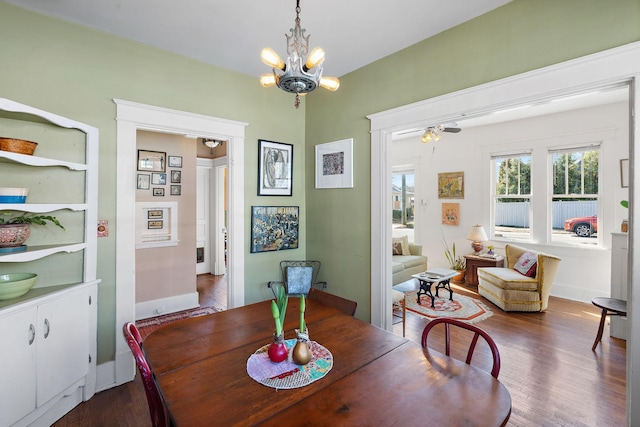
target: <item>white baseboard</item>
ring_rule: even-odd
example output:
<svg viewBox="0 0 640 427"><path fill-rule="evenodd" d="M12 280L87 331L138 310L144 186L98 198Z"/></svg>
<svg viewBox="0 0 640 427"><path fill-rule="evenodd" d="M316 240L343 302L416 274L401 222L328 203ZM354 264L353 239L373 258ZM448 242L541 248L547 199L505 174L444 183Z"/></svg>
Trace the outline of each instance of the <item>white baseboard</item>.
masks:
<svg viewBox="0 0 640 427"><path fill-rule="evenodd" d="M184 294L171 297L137 303L135 308L136 320L139 320L164 314L167 314L183 310L194 308L199 306L198 299L198 292L193 292L195 293Z"/></svg>
<svg viewBox="0 0 640 427"><path fill-rule="evenodd" d="M606 296L597 290L591 289L580 288L559 283L553 283L550 295L556 297L577 301L588 303L591 303L592 298L599 296Z"/></svg>

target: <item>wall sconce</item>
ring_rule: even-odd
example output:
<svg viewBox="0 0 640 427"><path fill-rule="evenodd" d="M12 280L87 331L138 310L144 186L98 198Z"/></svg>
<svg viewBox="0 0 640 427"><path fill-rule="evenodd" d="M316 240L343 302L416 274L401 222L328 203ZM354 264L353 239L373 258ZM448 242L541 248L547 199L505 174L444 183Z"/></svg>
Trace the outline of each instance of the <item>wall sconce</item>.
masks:
<svg viewBox="0 0 640 427"><path fill-rule="evenodd" d="M203 138L202 143L206 146L210 148L210 154L213 155L214 153L214 148L220 146L225 142L222 140L211 139Z"/></svg>

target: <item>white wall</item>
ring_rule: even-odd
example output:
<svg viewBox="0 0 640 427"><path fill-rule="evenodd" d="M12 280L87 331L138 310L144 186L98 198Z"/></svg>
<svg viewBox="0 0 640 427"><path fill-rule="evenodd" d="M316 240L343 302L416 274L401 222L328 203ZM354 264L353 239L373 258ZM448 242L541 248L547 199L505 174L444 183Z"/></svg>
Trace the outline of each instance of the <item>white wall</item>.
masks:
<svg viewBox="0 0 640 427"><path fill-rule="evenodd" d="M393 166L416 167L416 215L415 242L423 244L423 254L428 257L429 267L447 267L442 242L443 236L451 246L455 241L459 254L472 253L470 242L464 238L471 226L477 223L483 224L488 232L490 221L489 155L493 153L520 147L541 148L575 142L602 141L601 158L601 184L604 189L601 200L599 247L586 247L549 245L539 236L534 236L534 241L523 245L536 250L555 254L563 259L551 291L552 295L586 302L595 296L608 296L610 292L610 262L611 232L619 231L622 220L627 218L627 210L619 205L619 200L628 199L628 189L620 186L620 159L628 158L628 105L624 102L484 126L465 128L464 122L459 122L464 131L457 134L445 133L441 140L435 143L424 144L419 141L421 135L393 142L392 150ZM465 171L465 199L437 199L437 173ZM441 206L443 202L460 203L460 226L441 225ZM538 204L533 214L546 211L547 194L534 194L533 202ZM503 253L505 241L491 241L498 253Z"/></svg>

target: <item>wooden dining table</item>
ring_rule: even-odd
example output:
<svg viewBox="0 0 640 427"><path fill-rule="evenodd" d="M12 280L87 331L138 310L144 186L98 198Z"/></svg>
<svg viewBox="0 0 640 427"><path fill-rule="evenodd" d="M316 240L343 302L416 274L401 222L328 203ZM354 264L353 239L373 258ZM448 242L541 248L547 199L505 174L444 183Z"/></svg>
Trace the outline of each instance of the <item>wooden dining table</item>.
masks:
<svg viewBox="0 0 640 427"><path fill-rule="evenodd" d="M417 344L315 301L307 300L305 317L311 339L328 349L333 357L333 367L325 376L303 387L288 389L277 389L266 386L251 378L247 372L247 360L260 348L272 341L274 326L269 300L204 316L177 321L157 329L144 340L143 347L173 421L176 426L246 425L373 425L496 426L505 425L511 413L511 397L504 385L487 372ZM290 297L285 322L286 338L295 338L294 328L298 327L299 299Z"/></svg>

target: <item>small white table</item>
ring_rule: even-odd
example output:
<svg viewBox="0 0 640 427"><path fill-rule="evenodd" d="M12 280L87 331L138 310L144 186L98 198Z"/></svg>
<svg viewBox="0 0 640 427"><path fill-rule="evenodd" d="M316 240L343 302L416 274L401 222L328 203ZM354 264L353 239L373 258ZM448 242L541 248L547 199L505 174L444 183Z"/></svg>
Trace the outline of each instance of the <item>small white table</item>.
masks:
<svg viewBox="0 0 640 427"><path fill-rule="evenodd" d="M458 275L460 273L454 270L439 268L434 268L426 271L426 272L414 275L411 276L419 280L420 288L417 293L417 303L420 304L420 298L421 294L429 296L431 300L431 307L435 308L434 300L438 294L440 289L448 290L450 295L450 300L453 300L453 292L450 285L450 279ZM435 297L432 291L432 285L436 283L435 292Z"/></svg>

